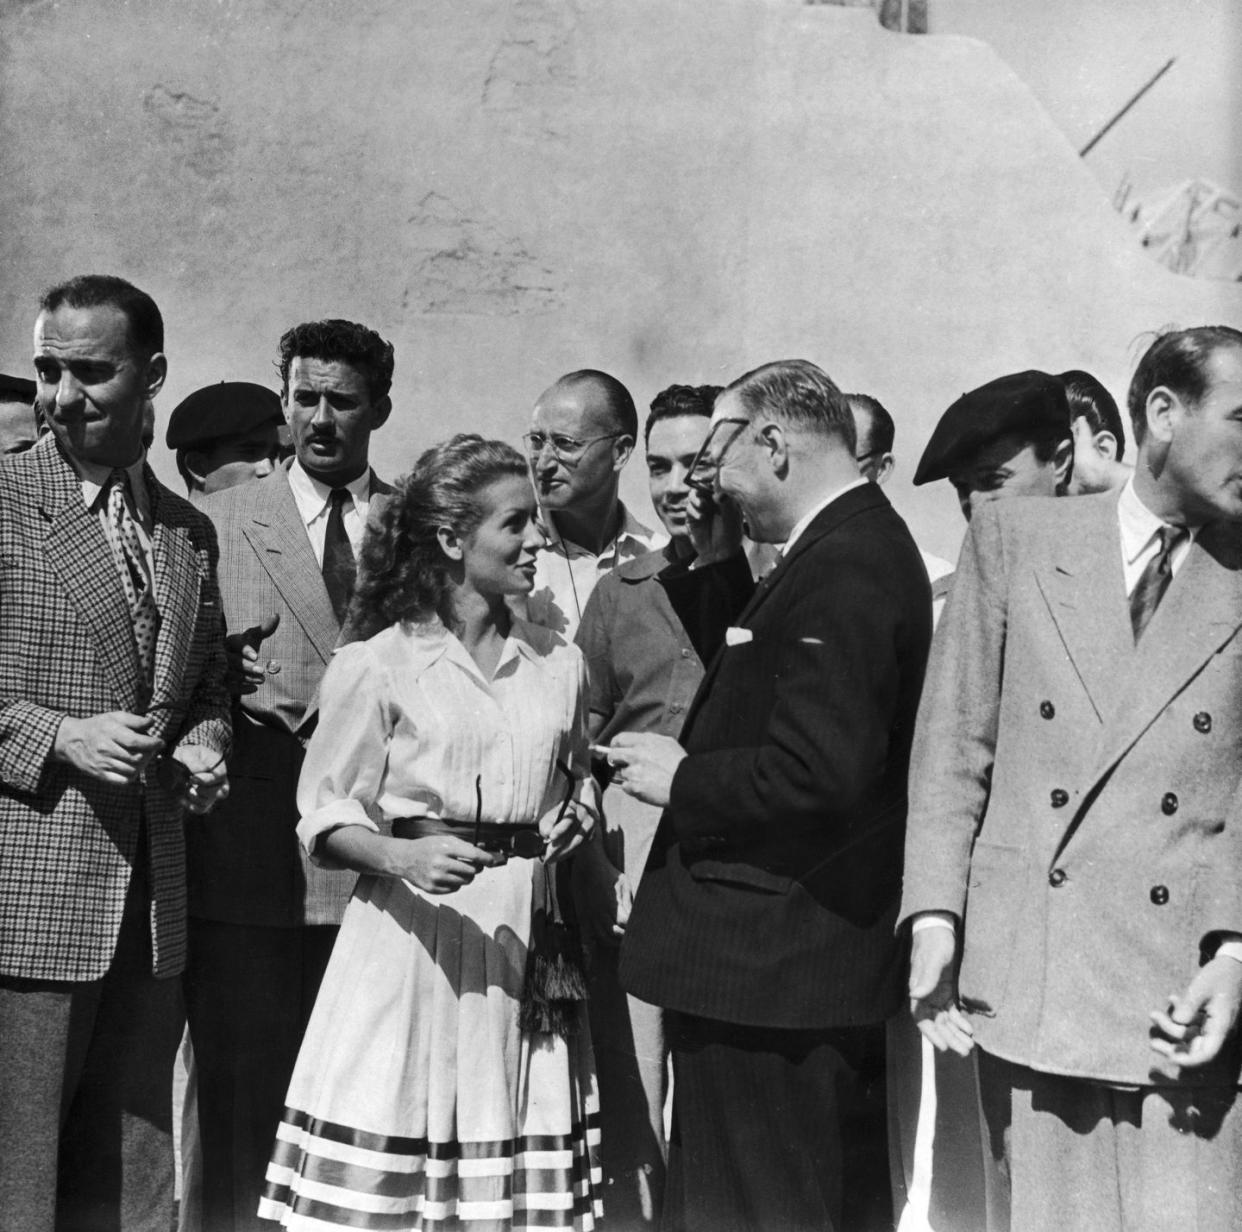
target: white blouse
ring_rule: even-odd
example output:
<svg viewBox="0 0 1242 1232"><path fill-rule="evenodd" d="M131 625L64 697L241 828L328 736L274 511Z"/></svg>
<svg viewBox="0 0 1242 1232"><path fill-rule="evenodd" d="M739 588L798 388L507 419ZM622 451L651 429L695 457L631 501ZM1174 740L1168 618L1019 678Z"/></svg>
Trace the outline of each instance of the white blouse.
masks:
<svg viewBox="0 0 1242 1232"><path fill-rule="evenodd" d="M563 801L569 783L555 765L558 757L574 772L575 798L597 808L595 788L589 773L585 711L585 670L580 650L550 632L515 618L492 680L486 680L462 643L439 621L394 625L366 641L338 649L321 684L319 722L309 744L298 788L299 840L319 863L332 863L315 850L321 836L343 825L362 825L378 832L380 818L424 817L473 822L476 812L476 779L481 777L482 821L495 823L536 821Z"/></svg>

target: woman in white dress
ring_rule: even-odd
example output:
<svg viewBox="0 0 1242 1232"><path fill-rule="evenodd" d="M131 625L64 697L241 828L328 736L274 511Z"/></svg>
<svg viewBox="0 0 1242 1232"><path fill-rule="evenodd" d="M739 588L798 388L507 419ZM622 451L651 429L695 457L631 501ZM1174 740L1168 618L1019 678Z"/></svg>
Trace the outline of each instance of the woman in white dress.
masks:
<svg viewBox="0 0 1242 1232"><path fill-rule="evenodd" d="M552 898L550 866L583 839L593 824L596 798L587 770L582 658L576 647L511 615L505 599L531 591L536 553L544 543L524 460L508 445L462 435L425 453L397 490L364 547L353 619L371 637L338 650L322 682L319 720L299 783L300 839L316 860L361 872L308 1027L275 1145L259 1214L291 1228L460 1229L593 1228L600 1215L597 1098L584 1004L570 1004L561 1031L533 1029L529 1000L520 1013L533 927Z"/></svg>

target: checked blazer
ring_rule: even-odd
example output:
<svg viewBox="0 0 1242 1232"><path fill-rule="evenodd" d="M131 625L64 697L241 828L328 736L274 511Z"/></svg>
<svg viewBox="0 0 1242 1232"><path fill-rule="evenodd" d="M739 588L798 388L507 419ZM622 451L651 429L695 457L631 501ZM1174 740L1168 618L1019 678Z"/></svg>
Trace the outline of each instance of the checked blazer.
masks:
<svg viewBox="0 0 1242 1232"><path fill-rule="evenodd" d="M287 927L309 924L339 924L357 875L324 869L312 864L297 842L296 790L305 748L315 722L318 686L342 634L306 529L289 485L287 464L265 477L204 498L201 508L215 523L221 544L220 585L228 634L241 633L276 613L281 618L275 633L259 645L259 659L270 661L269 673L256 692L234 699L234 749L229 761L230 795L208 818L189 821L190 914L196 918L234 924ZM376 516L391 488L372 473L370 513Z"/></svg>
<svg viewBox="0 0 1242 1232"><path fill-rule="evenodd" d="M756 1027L825 1028L880 1023L897 1009L902 996L902 956L892 931L900 888L909 750L930 636L930 595L926 572L905 524L875 484L865 484L842 493L818 514L741 610L726 586L712 594L728 565L667 576L670 597L709 665L680 737L687 754L678 767L622 943L621 980L628 991L646 1001L699 1017ZM732 637L706 635L731 613L737 613Z"/></svg>
<svg viewBox="0 0 1242 1232"><path fill-rule="evenodd" d="M143 783L119 786L96 781L50 758L61 719L139 709L139 669L129 608L98 514L86 507L78 477L49 434L27 453L0 461L0 974L29 979L88 982L104 975L111 962L145 815L155 975L172 976L183 968L186 949L185 850L180 806L158 784L149 766ZM158 482L148 467L144 472L151 503L155 595L161 618L150 712L165 755L181 744L198 744L225 753L229 737L228 698L224 683L223 626L215 576L216 538L208 519Z"/></svg>

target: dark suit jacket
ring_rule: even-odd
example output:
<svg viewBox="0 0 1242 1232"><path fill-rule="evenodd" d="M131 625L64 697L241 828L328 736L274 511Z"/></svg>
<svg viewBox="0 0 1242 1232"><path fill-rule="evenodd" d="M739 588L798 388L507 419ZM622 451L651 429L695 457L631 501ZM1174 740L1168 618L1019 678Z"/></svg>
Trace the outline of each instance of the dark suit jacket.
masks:
<svg viewBox="0 0 1242 1232"><path fill-rule="evenodd" d="M1201 530L1138 645L1134 645L1122 566L1116 492L1067 500L1025 499L988 505L972 522L932 654L911 771L911 802L903 915L938 908L966 917L959 987L983 1049L1040 1070L1130 1085L1152 1081L1148 1014L1189 981L1215 932L1242 930L1242 528L1220 524ZM1237 1048L1217 1066L1184 1073L1189 1084L1231 1082L1237 1071Z"/></svg>
<svg viewBox="0 0 1242 1232"><path fill-rule="evenodd" d="M628 924L621 957L622 982L643 1000L699 1016L755 1026L810 1028L880 1022L902 1001L901 957L892 932L899 892L909 749L930 635L930 594L925 570L908 530L877 487L867 484L844 493L818 515L741 611L736 623L744 632L716 651L681 735L686 750ZM699 629L729 611L727 602L709 593L726 571L720 567L669 577L670 598Z"/></svg>
<svg viewBox="0 0 1242 1232"><path fill-rule="evenodd" d="M49 434L31 450L0 463L0 975L81 982L100 978L111 964L144 819L152 906L153 969L162 976L180 972L186 952L185 851L180 807L148 767L144 783L120 786L98 782L49 757L61 720L117 710L141 712L143 699L129 607L99 516L85 506L79 479ZM162 619L156 652L151 733L165 741L165 754L184 743L226 752L230 714L224 682L223 626L215 574L216 538L209 520L158 482L148 467L144 476L151 502L154 591Z"/></svg>
<svg viewBox="0 0 1242 1232"><path fill-rule="evenodd" d="M351 873L325 870L310 863L297 842L296 790L306 743L313 728L318 687L341 633L315 555L289 485L286 466L266 477L206 497L201 506L216 524L221 544L220 584L228 633L240 633L277 612L281 620L275 634L261 644L258 654L275 668L256 692L236 699L234 710L234 750L229 763L230 797L207 817L188 822L191 916L228 923L274 926L339 923L357 877ZM371 512L374 516L391 488L371 475Z"/></svg>

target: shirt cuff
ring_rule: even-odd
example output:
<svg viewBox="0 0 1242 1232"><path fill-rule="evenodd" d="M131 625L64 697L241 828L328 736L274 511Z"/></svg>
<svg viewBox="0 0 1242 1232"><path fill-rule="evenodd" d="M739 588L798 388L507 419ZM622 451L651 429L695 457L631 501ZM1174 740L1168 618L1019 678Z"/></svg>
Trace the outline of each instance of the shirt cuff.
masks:
<svg viewBox="0 0 1242 1232"><path fill-rule="evenodd" d="M933 928L946 928L955 935L957 930L955 921L949 913L935 912L924 912L914 918L911 927L911 934Z"/></svg>
<svg viewBox="0 0 1242 1232"><path fill-rule="evenodd" d="M1242 935L1236 934L1226 934L1218 946L1213 957L1226 957L1242 964Z"/></svg>

